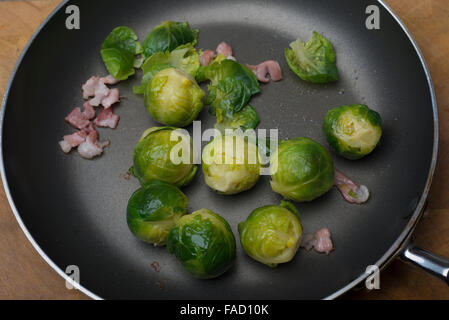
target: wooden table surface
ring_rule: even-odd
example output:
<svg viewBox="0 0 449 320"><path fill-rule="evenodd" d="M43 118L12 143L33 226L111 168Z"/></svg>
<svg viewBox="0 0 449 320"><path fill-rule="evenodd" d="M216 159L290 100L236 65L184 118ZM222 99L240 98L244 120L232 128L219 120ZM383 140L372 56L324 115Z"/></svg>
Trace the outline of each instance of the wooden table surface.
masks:
<svg viewBox="0 0 449 320"><path fill-rule="evenodd" d="M429 209L419 225L415 233L417 244L438 254L449 257L449 84L449 0L387 0L388 3L405 23L417 41L429 66L435 86L438 101L440 122L440 148L438 165L429 199ZM85 295L75 290L67 290L63 280L38 254L26 238L15 219L7 201L3 188L0 188L0 299L88 299ZM20 53L35 30L44 19L58 4L60 0L33 0L29 1L0 1L0 96L2 97L11 72ZM441 282L414 268L397 260L381 273L381 289L370 291L364 289L351 291L342 299L449 299L449 287Z"/></svg>

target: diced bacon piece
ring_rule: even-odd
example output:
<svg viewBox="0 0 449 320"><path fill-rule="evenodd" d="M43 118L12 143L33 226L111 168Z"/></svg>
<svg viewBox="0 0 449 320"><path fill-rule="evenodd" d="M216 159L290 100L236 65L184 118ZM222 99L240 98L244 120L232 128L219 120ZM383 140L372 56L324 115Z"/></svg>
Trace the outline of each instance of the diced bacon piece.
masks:
<svg viewBox="0 0 449 320"><path fill-rule="evenodd" d="M70 143L65 140L61 140L60 142L59 140L59 144L61 148L64 153L69 153L72 149L72 145L71 147Z"/></svg>
<svg viewBox="0 0 449 320"><path fill-rule="evenodd" d="M109 146L110 142L109 140L104 140L102 141L97 141L97 145L102 148Z"/></svg>
<svg viewBox="0 0 449 320"><path fill-rule="evenodd" d="M300 246L308 251L310 251L314 246L316 240L315 239L314 234L310 233L308 233L303 235Z"/></svg>
<svg viewBox="0 0 449 320"><path fill-rule="evenodd" d="M331 234L329 228L324 228L317 230L314 234L308 233L310 234L304 234L300 246L308 251L309 251L313 248L316 252L321 253L329 254L334 248L331 238Z"/></svg>
<svg viewBox="0 0 449 320"><path fill-rule="evenodd" d="M66 116L65 121L66 121L74 127L78 129L82 129L88 126L90 122L86 117L81 111L79 107L78 107L76 108L75 108Z"/></svg>
<svg viewBox="0 0 449 320"><path fill-rule="evenodd" d="M206 66L210 64L210 62L214 59L215 53L211 50L205 50L200 56L200 63L202 66Z"/></svg>
<svg viewBox="0 0 449 320"><path fill-rule="evenodd" d="M328 254L334 249L333 244L331 238L331 234L328 228L323 228L315 232L314 237L316 240L314 247L315 251L322 253Z"/></svg>
<svg viewBox="0 0 449 320"><path fill-rule="evenodd" d="M85 102L83 106L84 110L83 112L82 112L85 117L89 120L94 118L96 114L94 108L90 104L88 100L87 102Z"/></svg>
<svg viewBox="0 0 449 320"><path fill-rule="evenodd" d="M119 92L120 91L116 88L112 88L114 89L109 90L109 94L101 100L101 104L102 104L104 108L109 108L115 103L120 101Z"/></svg>
<svg viewBox="0 0 449 320"><path fill-rule="evenodd" d="M75 147L84 142L88 134L85 131L81 130L69 135L64 136L64 140L68 142L69 142L72 147Z"/></svg>
<svg viewBox="0 0 449 320"><path fill-rule="evenodd" d="M83 91L83 98L86 99L92 98L88 101L91 106L97 106L102 105L106 108L108 108L113 104L119 101L119 93L118 88L110 89L104 84L114 84L118 82L118 80L109 75L108 76L100 78L98 76L94 76L88 79L82 87Z"/></svg>
<svg viewBox="0 0 449 320"><path fill-rule="evenodd" d="M95 125L99 127L108 127L114 129L117 125L120 118L117 114L114 114L111 108L107 108L109 109L103 109L98 116L94 121Z"/></svg>
<svg viewBox="0 0 449 320"><path fill-rule="evenodd" d="M254 73L260 82L266 83L270 81L267 76L268 73L270 76L272 81L277 81L282 80L282 74L280 66L278 62L273 60L268 60L256 65L247 65L247 67L251 69Z"/></svg>
<svg viewBox="0 0 449 320"><path fill-rule="evenodd" d="M367 187L363 185L358 185L349 178L335 168L334 184L338 189L345 200L351 203L361 204L366 202L369 199L370 193Z"/></svg>
<svg viewBox="0 0 449 320"><path fill-rule="evenodd" d="M93 76L87 80L85 84L82 85L83 94L83 98L86 99L87 99L90 97L95 95L95 89L100 79L98 76Z"/></svg>
<svg viewBox="0 0 449 320"><path fill-rule="evenodd" d="M88 101L93 106L99 106L106 97L108 97L110 90L103 82L99 81L95 87L94 97Z"/></svg>
<svg viewBox="0 0 449 320"><path fill-rule="evenodd" d="M95 132L91 132L87 137L85 141L78 146L78 152L80 156L86 159L91 159L102 154L103 152L104 142L99 143L97 140L98 138L98 134L95 130Z"/></svg>
<svg viewBox="0 0 449 320"><path fill-rule="evenodd" d="M98 131L96 130L92 121L90 121L88 126L84 128L83 129L83 130L87 135L90 134L90 133L96 131L94 132Z"/></svg>
<svg viewBox="0 0 449 320"><path fill-rule="evenodd" d="M66 135L64 136L62 141L58 142L61 148L65 153L69 153L70 152L72 148L76 147L86 140L87 134L85 131L81 130L70 135Z"/></svg>
<svg viewBox="0 0 449 320"><path fill-rule="evenodd" d="M105 77L101 77L100 80L101 81L105 84L114 85L120 82L120 80L116 79L111 75L109 75Z"/></svg>
<svg viewBox="0 0 449 320"><path fill-rule="evenodd" d="M227 43L223 41L217 46L216 50L217 56L218 54L222 54L226 57L234 55L233 54L232 47Z"/></svg>

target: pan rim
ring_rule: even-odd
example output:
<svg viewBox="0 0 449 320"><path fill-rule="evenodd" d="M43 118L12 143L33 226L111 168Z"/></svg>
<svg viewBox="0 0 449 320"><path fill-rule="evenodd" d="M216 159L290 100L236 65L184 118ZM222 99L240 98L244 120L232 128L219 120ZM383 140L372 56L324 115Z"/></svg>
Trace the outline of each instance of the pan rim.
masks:
<svg viewBox="0 0 449 320"><path fill-rule="evenodd" d="M410 238L423 212L423 209L430 189L436 166L437 161L439 138L439 129L438 110L436 96L432 79L425 59L419 47L410 32L402 21L384 0L377 0L395 20L399 25L408 38L416 52L423 68L428 84L430 92L432 105L434 128L434 134L432 156L426 184L417 206L406 227L385 254L374 264L380 268L386 265L399 254L401 247L405 241ZM28 240L46 263L52 268L66 281L89 297L96 300L103 300L103 298L97 295L82 285L76 283L57 265L52 260L42 249L35 240L25 225L12 198L6 175L4 163L3 137L4 121L5 111L10 90L18 69L22 61L36 37L57 12L69 2L69 0L63 0L45 19L35 31L21 53L12 71L6 87L2 101L0 113L0 174L2 178L4 190L9 204L14 215L20 227ZM361 275L346 285L323 299L328 300L337 298L357 285L367 278L368 274L362 273Z"/></svg>

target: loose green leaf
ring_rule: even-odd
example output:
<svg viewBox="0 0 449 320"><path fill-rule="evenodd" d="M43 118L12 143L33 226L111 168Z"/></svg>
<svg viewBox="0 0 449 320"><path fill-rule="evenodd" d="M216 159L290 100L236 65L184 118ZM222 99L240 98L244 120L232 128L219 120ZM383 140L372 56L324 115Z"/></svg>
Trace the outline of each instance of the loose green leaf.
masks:
<svg viewBox="0 0 449 320"><path fill-rule="evenodd" d="M195 46L197 40L199 31L190 29L188 22L180 22L166 21L154 28L144 41L143 44L143 52L145 57L147 58L158 52L172 51L181 45L190 43Z"/></svg>
<svg viewBox="0 0 449 320"><path fill-rule="evenodd" d="M215 124L215 128L223 132L227 129L237 129L241 128L242 130L255 129L260 122L260 118L256 110L251 105L247 105L240 111L234 114L230 117L223 117L221 121Z"/></svg>
<svg viewBox="0 0 449 320"><path fill-rule="evenodd" d="M260 87L257 78L251 70L245 66L235 61L227 59L223 60L217 60L217 59L207 66L200 67L197 73L196 78L197 82L202 82L207 80L211 80L211 85L217 85L219 81L224 79L231 78L241 81L249 90L251 95L253 95L260 92Z"/></svg>
<svg viewBox="0 0 449 320"><path fill-rule="evenodd" d="M338 72L335 61L335 54L331 43L325 38L317 32L313 32L312 38L305 44L300 38L290 44L291 49L287 48L285 50L285 57L290 68L303 80L314 83L323 83L334 82L338 80Z"/></svg>
<svg viewBox="0 0 449 320"><path fill-rule="evenodd" d="M241 81L234 78L228 78L218 81L217 85L211 84L209 87L209 94L205 103L211 105L210 113L217 116L217 121L221 122L223 117L231 117L242 109L248 102L251 96L250 89Z"/></svg>
<svg viewBox="0 0 449 320"><path fill-rule="evenodd" d="M257 126L260 119L254 109L250 107L240 115L236 117L236 114L242 111L249 101L252 95L261 92L257 78L251 70L245 66L232 60L222 59L219 55L210 65L201 67L199 69L196 77L197 81L210 81L209 90L209 94L206 101L210 106L209 112L217 117L217 122L216 127L221 129L231 127L236 127L249 128Z"/></svg>
<svg viewBox="0 0 449 320"><path fill-rule="evenodd" d="M138 38L135 32L130 28L125 26L121 26L114 29L107 37L102 45L101 54L102 58L109 73L115 78L119 80L126 80L127 78L135 73L134 67L136 58L135 56L143 51L140 44L137 40Z"/></svg>

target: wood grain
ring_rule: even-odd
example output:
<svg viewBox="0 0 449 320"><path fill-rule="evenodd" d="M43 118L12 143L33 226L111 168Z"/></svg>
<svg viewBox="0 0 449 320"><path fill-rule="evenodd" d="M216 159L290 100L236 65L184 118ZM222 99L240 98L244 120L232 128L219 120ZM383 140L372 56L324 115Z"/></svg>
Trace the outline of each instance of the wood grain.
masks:
<svg viewBox="0 0 449 320"><path fill-rule="evenodd" d="M449 100L449 8L447 0L423 0L419 1L399 0L386 1L400 17L411 31L423 52L429 66L434 82L438 100L440 123L440 147L439 160L429 200L429 209L415 232L416 242L423 247L441 255L449 257ZM9 206L4 191L0 189L0 299L88 299L82 294L74 290L67 290L63 280L42 259L27 240L17 223ZM21 51L36 28L58 4L60 0L36 0L32 1L12 1L0 2L0 96L2 96L10 74ZM345 295L342 299L449 299L449 290L448 286L420 271L399 261L394 261L381 275L381 290L369 291L365 289L355 290Z"/></svg>

